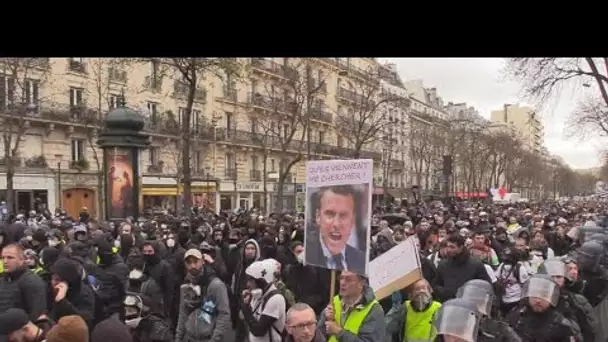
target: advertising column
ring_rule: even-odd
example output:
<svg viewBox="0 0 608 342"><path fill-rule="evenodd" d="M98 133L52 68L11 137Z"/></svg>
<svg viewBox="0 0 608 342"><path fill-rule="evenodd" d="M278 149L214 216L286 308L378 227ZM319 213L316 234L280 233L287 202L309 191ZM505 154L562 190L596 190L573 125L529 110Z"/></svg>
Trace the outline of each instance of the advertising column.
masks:
<svg viewBox="0 0 608 342"><path fill-rule="evenodd" d="M139 199L137 196L139 183L138 179L137 156L138 149L128 148L113 147L105 150L106 180L107 197L106 210L109 219L120 219L136 215Z"/></svg>

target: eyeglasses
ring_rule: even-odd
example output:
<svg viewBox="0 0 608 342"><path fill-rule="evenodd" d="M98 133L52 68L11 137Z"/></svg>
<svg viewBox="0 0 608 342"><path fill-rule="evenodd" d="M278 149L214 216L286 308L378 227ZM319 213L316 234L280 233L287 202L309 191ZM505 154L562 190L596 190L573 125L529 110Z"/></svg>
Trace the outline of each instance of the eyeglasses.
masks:
<svg viewBox="0 0 608 342"><path fill-rule="evenodd" d="M309 321L311 322L307 322L294 325L291 325L289 326L297 330L312 329L313 329L316 327L317 323L317 321Z"/></svg>

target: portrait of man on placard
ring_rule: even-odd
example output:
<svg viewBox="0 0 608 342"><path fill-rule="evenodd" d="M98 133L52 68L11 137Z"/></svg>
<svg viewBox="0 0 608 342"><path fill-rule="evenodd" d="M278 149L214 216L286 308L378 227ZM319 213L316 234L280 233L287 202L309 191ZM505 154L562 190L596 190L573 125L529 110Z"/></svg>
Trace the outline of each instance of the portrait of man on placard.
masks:
<svg viewBox="0 0 608 342"><path fill-rule="evenodd" d="M334 270L346 270L364 275L367 274L367 258L369 207L368 209L369 184L359 184L355 185L333 185L307 189L307 224L305 243L305 261L307 265L312 265Z"/></svg>

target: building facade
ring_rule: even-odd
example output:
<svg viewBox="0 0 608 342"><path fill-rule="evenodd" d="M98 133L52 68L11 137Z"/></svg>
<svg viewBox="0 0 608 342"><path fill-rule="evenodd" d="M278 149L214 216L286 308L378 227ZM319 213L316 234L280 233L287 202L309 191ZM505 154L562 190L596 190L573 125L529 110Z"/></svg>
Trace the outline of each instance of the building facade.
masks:
<svg viewBox="0 0 608 342"><path fill-rule="evenodd" d="M524 144L528 148L535 153L541 153L541 149L544 144L544 127L539 116L533 108L516 104L505 104L501 110L495 110L491 112L491 121L495 123L502 123L513 127L518 134L520 139Z"/></svg>
<svg viewBox="0 0 608 342"><path fill-rule="evenodd" d="M201 75L190 114L192 189L194 203L224 209L259 207L270 210L286 208L302 209L306 160L357 157L374 159L379 168L382 157L382 144L378 142L355 146L348 131L336 128L339 119L361 106L361 89L379 65L374 58L240 58L234 62L244 66L240 73L220 72ZM174 209L179 206L183 186L181 172L182 130L180 125L187 113L188 85L168 64L160 60L142 60L79 58L39 58L34 62L3 60L0 72L0 109L3 122L3 136L12 137L9 148L15 171L13 182L15 205L18 210L30 210L40 200L51 208L64 207L74 216L85 206L94 214L102 210L102 154L95 143L104 114L125 102L143 115L152 143L140 156L141 183L144 206ZM6 189L6 153L0 161L0 189ZM8 69L20 62L18 76Z"/></svg>

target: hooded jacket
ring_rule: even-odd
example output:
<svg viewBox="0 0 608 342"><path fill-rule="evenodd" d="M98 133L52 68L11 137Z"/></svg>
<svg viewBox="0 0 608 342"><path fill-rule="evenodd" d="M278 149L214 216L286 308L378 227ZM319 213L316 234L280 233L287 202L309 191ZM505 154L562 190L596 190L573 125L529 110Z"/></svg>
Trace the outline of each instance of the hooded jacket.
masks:
<svg viewBox="0 0 608 342"><path fill-rule="evenodd" d="M50 314L50 317L56 321L60 320L62 317L77 314L85 321L90 330L92 329L95 310L95 297L91 288L83 284L79 267L76 262L65 258L61 258L54 263L51 269L51 273L57 275L61 280L66 282L68 286L68 290L65 298L58 302L53 301Z"/></svg>
<svg viewBox="0 0 608 342"><path fill-rule="evenodd" d="M220 279L216 277L213 271L210 267L204 267L199 283L201 290L201 296L196 298L194 308L189 308L186 302L185 297L186 290L188 285L183 285L180 289L180 301L178 321L176 331L175 342L204 342L208 341L219 342L230 342L234 341L234 331L232 330L230 304L228 296L228 292L225 285Z"/></svg>
<svg viewBox="0 0 608 342"><path fill-rule="evenodd" d="M256 240L252 239L248 239L243 245L240 256L240 259L237 266L232 278L232 283L231 290L232 288L232 293L238 296L242 291L245 279L245 270L251 263L260 259L261 255L260 248ZM255 259L248 262L245 258L244 254L246 246L252 243L256 249L256 255Z"/></svg>

